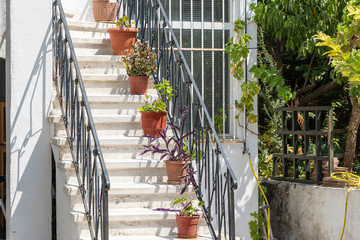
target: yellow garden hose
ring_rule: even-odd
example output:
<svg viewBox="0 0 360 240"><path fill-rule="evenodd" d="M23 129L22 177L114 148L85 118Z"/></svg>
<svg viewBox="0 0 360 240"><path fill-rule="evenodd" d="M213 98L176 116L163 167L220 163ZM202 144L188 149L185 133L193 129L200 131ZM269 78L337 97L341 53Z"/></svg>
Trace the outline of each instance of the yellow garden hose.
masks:
<svg viewBox="0 0 360 240"><path fill-rule="evenodd" d="M331 178L336 180L345 182L354 187L350 187L347 192L345 207L344 220L342 231L341 235L340 240L342 240L344 234L346 222L347 212L348 200L349 194L351 190L356 188L360 188L360 177L357 175L351 173L341 172L335 172L331 174Z"/></svg>
<svg viewBox="0 0 360 240"><path fill-rule="evenodd" d="M267 209L268 215L267 228L267 232L268 240L270 240L270 206L266 196L262 188L260 183L254 170L250 156L250 155L248 152L249 161L254 177L255 177L260 190L264 198L266 203L269 207Z"/></svg>

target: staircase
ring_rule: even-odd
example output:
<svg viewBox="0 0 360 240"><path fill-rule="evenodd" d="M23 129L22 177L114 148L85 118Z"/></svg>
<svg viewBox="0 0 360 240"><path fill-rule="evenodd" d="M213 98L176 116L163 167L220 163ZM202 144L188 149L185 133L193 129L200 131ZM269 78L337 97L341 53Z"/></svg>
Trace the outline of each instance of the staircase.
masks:
<svg viewBox="0 0 360 240"><path fill-rule="evenodd" d="M143 144L147 143L147 138L142 136L141 121L140 113L136 110L144 103L144 96L130 94L126 71L119 56L113 56L108 35L106 29L114 26L114 24L109 24L89 22L80 22L69 19L68 23L82 75L107 168L110 176L111 186L109 193L109 231L111 240L123 239L127 240L154 239L176 239L177 233L175 214L171 212L158 212L151 209L162 207L170 207L175 198L179 198L181 186L167 185L167 178L163 162L159 161L158 157L147 154L142 156L138 155L143 151ZM58 240L90 240L90 236L69 148L58 102L54 96L54 108L49 119L53 127L52 145L57 166L56 174L57 188L57 222ZM211 239L205 222L202 218L199 230L199 239ZM157 94L151 83L148 92L151 99L157 98ZM183 195L189 198L197 198L191 190ZM73 15L67 14L68 19Z"/></svg>

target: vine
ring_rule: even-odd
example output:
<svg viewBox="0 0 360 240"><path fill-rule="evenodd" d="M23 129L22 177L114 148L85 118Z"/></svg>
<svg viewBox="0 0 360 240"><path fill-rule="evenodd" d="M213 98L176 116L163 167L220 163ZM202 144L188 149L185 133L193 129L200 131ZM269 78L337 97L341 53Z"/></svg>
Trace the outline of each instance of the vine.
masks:
<svg viewBox="0 0 360 240"><path fill-rule="evenodd" d="M245 29L246 23L239 19L234 22L234 32L236 33L238 41L235 41L233 37L228 42L225 47L225 52L229 53L229 57L231 61L230 66L231 72L236 79L240 81L244 80L244 71L243 66L249 54L249 50L247 46L252 39L250 35L248 34L241 35L241 32ZM248 82L244 81L241 85L242 92L242 96L240 100L235 102L235 107L238 108L241 113L245 109L247 120L251 123L257 123L257 115L253 113L254 107L254 97L258 94L260 89L259 85L255 82ZM239 114L236 114L236 119L239 119Z"/></svg>

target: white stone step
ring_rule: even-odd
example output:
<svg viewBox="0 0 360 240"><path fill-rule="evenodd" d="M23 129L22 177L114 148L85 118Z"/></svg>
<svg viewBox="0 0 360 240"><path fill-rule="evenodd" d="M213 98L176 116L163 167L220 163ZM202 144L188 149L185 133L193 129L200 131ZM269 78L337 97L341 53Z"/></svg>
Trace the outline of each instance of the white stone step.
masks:
<svg viewBox="0 0 360 240"><path fill-rule="evenodd" d="M107 29L109 28L116 27L116 24L104 23L93 22L83 21L72 20L68 19L68 24L70 32L72 38L86 38L109 39L109 34L107 33Z"/></svg>
<svg viewBox="0 0 360 240"><path fill-rule="evenodd" d="M165 168L151 169L134 169L125 171L121 169L111 169L107 168L110 177L110 181L113 183L121 182L132 183L166 183L167 177ZM71 185L75 185L78 183L76 178L75 171L66 171L66 179L65 183Z"/></svg>
<svg viewBox="0 0 360 240"><path fill-rule="evenodd" d="M84 83L86 90L87 94L92 95L90 94L105 95L112 95L127 94L131 94L129 81L84 81ZM153 88L154 84L151 80L150 80L148 84L148 89L147 94L156 95L157 93L156 89Z"/></svg>
<svg viewBox="0 0 360 240"><path fill-rule="evenodd" d="M151 210L153 209L141 208L131 208L127 209L112 209L109 213L109 223L110 227L109 231L111 236L118 235L135 235L141 233L142 235L165 236L171 235L173 236L176 234L177 230L176 220L175 219L176 213L172 212L156 211ZM80 228L84 227L84 230L81 235L84 237L89 234L86 228L87 226L85 221L86 219L84 213L74 211L70 213L73 215L74 221L80 223ZM199 234L203 234L208 232L204 217L203 219L201 217L199 227Z"/></svg>
<svg viewBox="0 0 360 240"><path fill-rule="evenodd" d="M143 147L143 145L148 143L148 138L146 137L102 137L104 138L99 138L100 145L103 146L114 146L118 147L119 152L120 151L124 148L124 149L128 147L139 147L137 146ZM68 145L67 139L64 137L60 137L56 136L51 138L51 143L54 145L67 147ZM159 142L159 139L154 142Z"/></svg>
<svg viewBox="0 0 360 240"><path fill-rule="evenodd" d="M72 38L72 41L75 49L76 55L112 55L112 49L111 45L110 40L109 38L82 38L78 37L76 38Z"/></svg>
<svg viewBox="0 0 360 240"><path fill-rule="evenodd" d="M146 160L147 159L121 159L123 160L115 159L105 159L105 162L108 169L120 169L124 170L135 169L140 169L151 168L149 169L164 168L164 165L165 166L163 161L154 160L150 159ZM68 159L62 159L64 160L59 160L57 163L57 167L67 170L73 170L74 165L73 164L72 160Z"/></svg>
<svg viewBox="0 0 360 240"><path fill-rule="evenodd" d="M109 192L109 205L111 209L120 208L167 208L172 206L175 199L180 197L180 193L182 186L174 185L168 185L165 183L112 183L111 188ZM73 185L65 184L64 187L64 191L67 195L71 197L73 204L72 210L81 211L83 205L79 190L77 186ZM194 199L197 197L190 186L185 193L181 196L186 197L190 199ZM136 193L133 188L137 190Z"/></svg>
<svg viewBox="0 0 360 240"><path fill-rule="evenodd" d="M146 235L147 236L141 235L137 235L125 236L127 235L119 236L112 236L111 235L110 240L140 240L144 239L149 240L163 240L167 239L172 240L183 240L183 238L177 238L177 234L173 234L171 235L164 236L160 236ZM210 235L200 234L199 234L197 238L194 239L199 240L212 240L212 238ZM92 240L90 239L92 238L83 236L78 240Z"/></svg>
<svg viewBox="0 0 360 240"><path fill-rule="evenodd" d="M66 9L64 10L66 18L68 21L72 18L73 18L74 14L75 16L75 11L74 10Z"/></svg>
<svg viewBox="0 0 360 240"><path fill-rule="evenodd" d="M94 115L93 118L95 124L103 124L122 123L141 123L141 115L139 114L135 115L122 115L118 116L114 115ZM55 124L59 123L63 125L63 119L61 115L50 115L49 118L49 122L51 123L55 123Z"/></svg>
<svg viewBox="0 0 360 240"><path fill-rule="evenodd" d="M88 100L90 105L91 111L93 115L135 115L139 114L138 108L144 105L145 97L144 95L136 95L120 94L118 95L88 95ZM55 108L52 114L60 114L61 112L59 108L59 101L55 98L53 102ZM155 95L149 95L149 101L152 102L153 100L159 98Z"/></svg>
<svg viewBox="0 0 360 240"><path fill-rule="evenodd" d="M68 20L67 22L70 30L87 31L91 32L95 31L100 32L107 32L105 31L109 28L117 27L115 26L117 25L110 23L92 22L86 21Z"/></svg>
<svg viewBox="0 0 360 240"><path fill-rule="evenodd" d="M115 55L78 55L77 59L81 73L82 74L126 74L126 70L124 66L122 61L121 56Z"/></svg>
<svg viewBox="0 0 360 240"><path fill-rule="evenodd" d="M180 194L180 192L183 187L182 185L169 185L166 183L156 182L158 183L138 183L124 182L120 182L114 181L116 182L111 183L110 188L109 195L133 195L138 196L164 194ZM80 193L77 185L71 184L65 184L64 188L66 193L71 196L79 195ZM188 187L187 191L191 192L193 187ZM132 201L136 201L135 197ZM176 196L179 197L180 195Z"/></svg>

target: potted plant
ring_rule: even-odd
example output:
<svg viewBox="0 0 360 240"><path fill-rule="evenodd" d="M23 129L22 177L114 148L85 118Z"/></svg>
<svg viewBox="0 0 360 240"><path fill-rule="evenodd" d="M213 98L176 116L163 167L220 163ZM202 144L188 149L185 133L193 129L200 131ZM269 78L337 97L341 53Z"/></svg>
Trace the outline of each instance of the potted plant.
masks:
<svg viewBox="0 0 360 240"><path fill-rule="evenodd" d="M116 18L118 7L118 2L114 3L110 3L109 0L92 0L92 3L93 15L96 22L114 22Z"/></svg>
<svg viewBox="0 0 360 240"><path fill-rule="evenodd" d="M116 23L116 27L107 29L107 33L108 31L110 35L110 40L114 56L115 55L123 55L130 54L131 50L135 43L136 38L136 34L140 31L136 28L131 28L131 25L128 17L126 16L122 16L124 17L118 19Z"/></svg>
<svg viewBox="0 0 360 240"><path fill-rule="evenodd" d="M142 127L145 136L154 137L158 137L161 129L165 129L167 120L166 101L170 101L172 96L173 96L172 92L172 88L167 80L164 80L164 83L157 84L153 87L159 91L160 98L155 100L151 103L148 101L149 97L148 95L145 95L145 104L137 110L141 111Z"/></svg>
<svg viewBox="0 0 360 240"><path fill-rule="evenodd" d="M196 200L190 200L184 197L180 199L176 199L173 204L174 204L174 208L158 208L153 210L158 211L172 211L177 212L176 219L178 230L178 238L196 238L197 236L200 217L198 213L199 209L203 206L204 202Z"/></svg>
<svg viewBox="0 0 360 240"><path fill-rule="evenodd" d="M146 42L137 41L133 48L133 54L129 55L123 57L123 62L129 76L130 90L131 94L138 95L142 95L146 93L149 80L149 76L156 71L155 61L158 54L151 52L151 48L147 44Z"/></svg>
<svg viewBox="0 0 360 240"><path fill-rule="evenodd" d="M180 122L179 126L169 123L165 129L161 129L158 133L160 137L158 138L149 138L149 143L143 147L147 148L140 154L142 155L149 152L155 154L161 154L161 160L164 160L166 170L168 179L167 182L172 185L177 185L185 183L182 193L185 191L187 186L192 183L196 189L197 187L194 176L195 172L190 166L192 155L189 151L186 145L186 139L195 133L191 132L183 133L184 125L188 108L178 108L180 115ZM169 133L169 126L173 131L173 136L168 138L167 134ZM165 146L161 148L160 143L157 143L157 139L162 140Z"/></svg>

